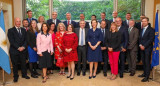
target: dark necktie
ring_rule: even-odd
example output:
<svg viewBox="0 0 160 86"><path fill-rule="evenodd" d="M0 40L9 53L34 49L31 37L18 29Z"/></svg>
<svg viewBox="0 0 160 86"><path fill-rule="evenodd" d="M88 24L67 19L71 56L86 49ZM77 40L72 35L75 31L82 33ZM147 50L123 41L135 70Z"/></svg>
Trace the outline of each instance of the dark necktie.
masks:
<svg viewBox="0 0 160 86"><path fill-rule="evenodd" d="M20 38L22 36L21 31L20 27L19 29L18 27L18 33Z"/></svg>

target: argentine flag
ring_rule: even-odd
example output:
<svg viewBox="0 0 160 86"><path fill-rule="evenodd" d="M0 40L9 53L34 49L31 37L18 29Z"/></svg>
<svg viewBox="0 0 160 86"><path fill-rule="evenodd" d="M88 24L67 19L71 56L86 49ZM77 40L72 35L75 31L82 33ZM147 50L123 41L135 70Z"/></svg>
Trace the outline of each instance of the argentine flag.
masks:
<svg viewBox="0 0 160 86"><path fill-rule="evenodd" d="M4 20L3 12L1 9L0 18L0 67L4 70L9 74L11 73L10 65L8 52L7 43L6 35L5 31L5 27Z"/></svg>

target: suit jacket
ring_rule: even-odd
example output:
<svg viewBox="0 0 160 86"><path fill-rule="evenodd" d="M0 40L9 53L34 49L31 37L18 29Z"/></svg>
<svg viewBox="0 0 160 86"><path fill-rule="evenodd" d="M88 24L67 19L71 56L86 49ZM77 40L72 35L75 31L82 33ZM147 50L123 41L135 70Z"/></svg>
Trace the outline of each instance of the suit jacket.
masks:
<svg viewBox="0 0 160 86"><path fill-rule="evenodd" d="M109 20L110 22L111 24L113 21L113 19Z"/></svg>
<svg viewBox="0 0 160 86"><path fill-rule="evenodd" d="M58 25L61 21L58 19L56 19L56 23L54 32L57 32L57 29ZM47 20L47 24L49 24L54 21L52 19L48 19L50 20Z"/></svg>
<svg viewBox="0 0 160 86"><path fill-rule="evenodd" d="M110 21L106 19L105 18L106 24L106 28L105 26L106 29L110 29L111 21ZM98 21L100 24L102 20L100 20ZM112 19L112 21L113 21L113 20Z"/></svg>
<svg viewBox="0 0 160 86"><path fill-rule="evenodd" d="M38 23L37 19L33 18L31 19L34 20ZM28 18L27 19L30 26L30 22Z"/></svg>
<svg viewBox="0 0 160 86"><path fill-rule="evenodd" d="M85 21L86 25L85 23L85 28L91 28L89 26L89 22ZM80 27L79 22L77 22L76 27L77 28L79 28Z"/></svg>
<svg viewBox="0 0 160 86"><path fill-rule="evenodd" d="M35 46L36 48L36 34L31 32L29 29L27 32L27 45L28 45L33 49Z"/></svg>
<svg viewBox="0 0 160 86"><path fill-rule="evenodd" d="M121 32L117 31L119 32L112 33L112 32L108 30L106 34L105 42L105 46L108 48L109 47L113 48L113 51L120 51L121 49Z"/></svg>
<svg viewBox="0 0 160 86"><path fill-rule="evenodd" d="M104 42L103 40L100 45L102 46L100 47L106 47L106 42L105 44L106 40L105 42L107 35L108 37L109 29L105 29L105 36L103 38ZM100 27L100 29L101 29L101 28Z"/></svg>
<svg viewBox="0 0 160 86"><path fill-rule="evenodd" d="M18 32L16 28L17 27L13 27L8 30L8 35L7 33L10 44L10 51L9 49L10 54L15 54L16 55L22 53L26 53L27 49L27 41L26 37L27 39L27 34L25 29L21 27L21 35L22 33L21 37L20 37ZM19 47L23 47L22 46L26 49L25 50L21 52L19 51L18 50Z"/></svg>
<svg viewBox="0 0 160 86"><path fill-rule="evenodd" d="M75 33L77 34L78 40L78 45L79 43L79 36L80 28L75 28ZM87 38L88 28L85 28L85 38L86 46L88 43L87 42Z"/></svg>
<svg viewBox="0 0 160 86"><path fill-rule="evenodd" d="M133 27L129 34L128 48L130 50L134 51L138 51L138 44L139 34L139 30L137 28ZM129 29L129 28L128 27L128 29Z"/></svg>
<svg viewBox="0 0 160 86"><path fill-rule="evenodd" d="M127 28L129 28L129 25L127 24L127 20L126 20L122 22L122 25L126 27ZM129 23L129 22L128 21L128 23Z"/></svg>
<svg viewBox="0 0 160 86"><path fill-rule="evenodd" d="M141 25L142 27L141 22L137 22L136 24L135 22L135 26L138 30L139 28L139 32L142 28L141 29ZM152 24L148 23L149 27L151 27L151 25Z"/></svg>
<svg viewBox="0 0 160 86"><path fill-rule="evenodd" d="M72 20L71 21L71 25L72 23L75 29L76 27L76 22ZM68 25L67 20L63 22L66 28L67 28Z"/></svg>
<svg viewBox="0 0 160 86"><path fill-rule="evenodd" d="M153 32L155 32L153 28L148 26L148 27L145 32L142 38L142 34L143 30L142 28L140 31L139 44L143 45L145 48L145 50L152 50L153 44L155 33Z"/></svg>
<svg viewBox="0 0 160 86"><path fill-rule="evenodd" d="M127 48L129 35L128 32L128 29L126 27L122 26L121 26L119 30L119 33L120 31L122 36L121 39L121 47L125 48L126 50Z"/></svg>

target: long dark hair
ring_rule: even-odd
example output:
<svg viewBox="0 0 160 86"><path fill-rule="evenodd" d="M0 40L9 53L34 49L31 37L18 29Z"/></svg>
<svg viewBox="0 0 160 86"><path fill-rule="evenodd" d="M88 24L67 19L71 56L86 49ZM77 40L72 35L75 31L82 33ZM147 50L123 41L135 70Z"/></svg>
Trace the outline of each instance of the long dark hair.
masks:
<svg viewBox="0 0 160 86"><path fill-rule="evenodd" d="M51 25L54 24L55 25L54 21L53 23L52 21L49 25L49 32L51 29ZM54 28L54 32L55 30L57 28Z"/></svg>
<svg viewBox="0 0 160 86"><path fill-rule="evenodd" d="M47 34L49 31L49 27L47 23L43 23L41 27L41 31L43 32L43 25L46 25L47 27Z"/></svg>

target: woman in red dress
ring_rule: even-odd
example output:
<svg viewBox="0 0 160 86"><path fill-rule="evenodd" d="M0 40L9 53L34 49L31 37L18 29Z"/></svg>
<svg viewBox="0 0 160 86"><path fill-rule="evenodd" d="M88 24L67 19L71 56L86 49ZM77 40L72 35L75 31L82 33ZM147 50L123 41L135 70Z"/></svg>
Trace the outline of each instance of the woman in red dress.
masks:
<svg viewBox="0 0 160 86"><path fill-rule="evenodd" d="M59 23L57 29L57 30L55 38L55 42L54 40L55 44L54 48L55 46L55 57L56 61L58 58L62 58L62 38L64 34L66 29L64 24L63 23ZM59 66L60 68L59 76L60 75L65 75L65 69L66 65Z"/></svg>
<svg viewBox="0 0 160 86"><path fill-rule="evenodd" d="M74 77L75 63L73 62L78 61L77 49L78 43L78 38L76 34L77 33L72 32L74 31L73 25L71 24L69 24L67 28L67 30L68 32L64 34L63 38L62 39L62 48L63 54L64 62L68 62L68 74L67 78L70 78L70 80L73 80Z"/></svg>

